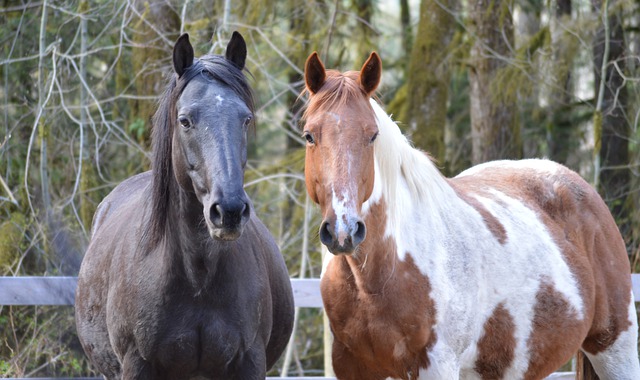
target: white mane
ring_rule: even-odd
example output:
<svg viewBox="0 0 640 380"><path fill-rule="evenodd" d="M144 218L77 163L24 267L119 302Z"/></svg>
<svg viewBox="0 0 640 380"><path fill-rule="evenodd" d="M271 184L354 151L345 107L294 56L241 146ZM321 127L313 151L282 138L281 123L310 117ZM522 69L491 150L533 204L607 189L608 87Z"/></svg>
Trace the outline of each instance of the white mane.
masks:
<svg viewBox="0 0 640 380"><path fill-rule="evenodd" d="M445 197L451 196L453 191L428 155L412 146L406 137L402 133L397 125L375 100L371 99L370 102L375 114L379 131L379 136L374 144L376 166L378 171L376 180L390 210L402 210L408 201L410 206L424 205L430 208L441 203ZM405 187L410 199L402 199L402 194L398 193Z"/></svg>

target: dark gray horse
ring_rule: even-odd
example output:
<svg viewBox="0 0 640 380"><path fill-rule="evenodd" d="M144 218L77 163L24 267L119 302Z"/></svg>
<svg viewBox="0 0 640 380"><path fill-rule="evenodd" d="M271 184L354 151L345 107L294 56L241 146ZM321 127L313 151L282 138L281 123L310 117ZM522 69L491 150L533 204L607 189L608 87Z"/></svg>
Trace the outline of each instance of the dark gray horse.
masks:
<svg viewBox="0 0 640 380"><path fill-rule="evenodd" d="M154 119L152 171L137 175L122 182L101 203L94 217L91 241L80 270L76 300L76 319L79 338L86 353L97 369L109 379L264 379L267 371L281 355L291 335L293 316L293 298L289 277L282 257L270 233L254 213L249 199L243 188L247 132L253 125L254 109L251 90L242 71L246 57L245 40L235 31L223 57L208 55L196 60L187 34L177 40L173 53L174 76L162 98Z"/></svg>

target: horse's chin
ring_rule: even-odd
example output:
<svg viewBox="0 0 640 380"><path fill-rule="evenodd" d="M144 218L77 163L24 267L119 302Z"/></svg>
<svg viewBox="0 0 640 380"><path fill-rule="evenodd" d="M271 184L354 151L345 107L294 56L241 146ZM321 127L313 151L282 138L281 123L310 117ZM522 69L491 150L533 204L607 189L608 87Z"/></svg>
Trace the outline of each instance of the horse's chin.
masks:
<svg viewBox="0 0 640 380"><path fill-rule="evenodd" d="M242 234L243 230L242 226L241 227L231 229L227 228L210 228L209 231L210 235L214 240L223 241L234 241L238 239Z"/></svg>
<svg viewBox="0 0 640 380"><path fill-rule="evenodd" d="M329 251L331 253L335 256L350 256L355 253L355 249L357 247L350 248L352 247L334 246L330 247L325 245Z"/></svg>

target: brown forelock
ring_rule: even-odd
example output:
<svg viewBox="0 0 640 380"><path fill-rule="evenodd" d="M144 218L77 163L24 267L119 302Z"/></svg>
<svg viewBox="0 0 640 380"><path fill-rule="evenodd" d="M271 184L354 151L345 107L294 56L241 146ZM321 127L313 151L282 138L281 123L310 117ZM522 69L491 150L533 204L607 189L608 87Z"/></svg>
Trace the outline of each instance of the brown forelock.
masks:
<svg viewBox="0 0 640 380"><path fill-rule="evenodd" d="M344 182L355 181L359 192L355 206L359 208L369 197L373 188L373 146L369 143L377 127L373 110L366 95L360 87L357 80L359 73L352 71L342 74L336 71L329 70L324 84L316 94L310 95L310 101L304 116L306 121L305 130L311 132L315 140L315 144L307 147L305 162L305 179L308 191L312 199L322 207L323 214L326 214L325 205L330 202L332 190L344 186ZM353 172L347 175L343 156L346 151L354 155L350 165Z"/></svg>
<svg viewBox="0 0 640 380"><path fill-rule="evenodd" d="M433 329L436 311L434 302L430 297L431 284L428 278L421 273L409 251L402 262L398 257L394 237L385 236L386 222L386 204L383 200L371 206L365 219L367 227L367 238L353 256L336 256L330 263L321 281L321 289L326 311L329 317L334 335L334 346L333 363L335 371L339 379L383 379L390 377L408 380L417 378L418 370L429 366L428 352L435 344L437 337Z"/></svg>
<svg viewBox="0 0 640 380"><path fill-rule="evenodd" d="M323 84L316 94L309 93L307 89L303 90L303 94L308 93L309 97L305 112L303 114L302 120L307 120L310 115L318 113L321 110L332 110L338 107L343 107L354 99L362 98L368 101L366 93L359 83L360 72L356 71L349 71L342 73L336 70L326 70L326 78Z"/></svg>
<svg viewBox="0 0 640 380"><path fill-rule="evenodd" d="M513 169L501 168L497 170L486 169L473 176L451 179L467 191L494 198L486 189L492 188L521 201L536 213L545 225L561 252L579 286L584 306L584 329L589 329L583 348L594 354L607 348L613 343L620 333L629 327L628 307L630 302L630 267L624 244L614 220L606 206L596 191L576 173L560 165L556 174L542 173L533 169ZM568 335L558 330L548 338L557 341L566 340ZM562 346L561 342L548 342L548 346ZM537 346L531 346L535 352Z"/></svg>
<svg viewBox="0 0 640 380"><path fill-rule="evenodd" d="M543 279L535 299L534 316L532 323L532 331L527 343L530 354L528 368L524 378L532 380L541 379L551 374L570 359L579 347L586 333L588 326L578 316L576 311L561 292L555 289L550 280Z"/></svg>
<svg viewBox="0 0 640 380"><path fill-rule="evenodd" d="M478 356L475 363L475 371L480 375L483 380L489 380L502 379L506 371L513 362L516 343L515 334L515 325L513 317L502 303L497 305L489 319L484 323L484 334L477 344L478 352Z"/></svg>

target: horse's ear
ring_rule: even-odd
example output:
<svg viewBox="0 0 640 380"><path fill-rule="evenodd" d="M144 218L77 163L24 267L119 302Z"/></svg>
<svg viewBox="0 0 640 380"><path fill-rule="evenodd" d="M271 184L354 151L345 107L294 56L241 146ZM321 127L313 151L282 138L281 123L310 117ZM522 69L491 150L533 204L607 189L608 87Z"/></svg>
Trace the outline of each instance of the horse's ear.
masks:
<svg viewBox="0 0 640 380"><path fill-rule="evenodd" d="M242 70L244 68L246 60L247 52L246 44L244 39L240 33L236 31L234 31L230 40L226 48L225 58L230 61L234 63L238 68Z"/></svg>
<svg viewBox="0 0 640 380"><path fill-rule="evenodd" d="M177 73L179 77L183 75L186 69L193 64L194 56L194 51L192 46L189 40L189 36L186 32L179 37L174 46L173 53L173 64L175 72Z"/></svg>
<svg viewBox="0 0 640 380"><path fill-rule="evenodd" d="M305 81L307 89L313 94L317 93L320 89L324 83L326 78L326 73L325 68L318 55L317 52L313 52L307 59L305 65Z"/></svg>
<svg viewBox="0 0 640 380"><path fill-rule="evenodd" d="M372 52L367 60L362 67L360 73L360 83L365 92L370 96L374 93L380 82L382 71L382 64L381 60L379 56L376 52Z"/></svg>

